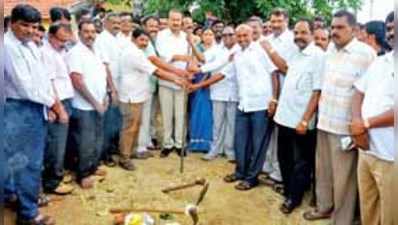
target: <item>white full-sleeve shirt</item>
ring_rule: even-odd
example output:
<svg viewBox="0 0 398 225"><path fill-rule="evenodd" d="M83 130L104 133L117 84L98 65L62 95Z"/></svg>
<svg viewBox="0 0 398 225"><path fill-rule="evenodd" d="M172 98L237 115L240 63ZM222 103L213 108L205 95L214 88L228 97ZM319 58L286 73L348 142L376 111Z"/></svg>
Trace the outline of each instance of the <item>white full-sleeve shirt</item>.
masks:
<svg viewBox="0 0 398 225"><path fill-rule="evenodd" d="M201 69L203 73L209 72L213 75L217 74L230 65L230 57L236 53L240 49L239 45L235 45L230 49L229 49L223 45L214 45L213 47L204 52L205 59L206 61L204 65L202 65ZM238 102L238 88L237 83L236 74L229 70L224 70L224 79L210 86L210 90L211 100L216 101Z"/></svg>
<svg viewBox="0 0 398 225"><path fill-rule="evenodd" d="M238 109L244 112L252 112L266 110L270 101L272 98L272 72L277 69L271 61L264 49L259 45L253 42L245 49L240 48L236 53L230 67L225 68L223 74L232 74L236 76L238 84L238 90L239 102Z"/></svg>
<svg viewBox="0 0 398 225"><path fill-rule="evenodd" d="M41 104L50 107L55 103L55 97L47 70L44 65L42 53L32 41L24 43L17 39L13 32L9 30L4 37L4 62L5 94L6 98L22 100L27 100Z"/></svg>
<svg viewBox="0 0 398 225"><path fill-rule="evenodd" d="M54 49L48 41L44 41L43 47L41 49L43 55L45 66L48 71L49 76L54 85L57 94L60 100L70 99L74 97L74 90L68 70L68 67L66 61L66 51L62 50L58 51L59 50Z"/></svg>

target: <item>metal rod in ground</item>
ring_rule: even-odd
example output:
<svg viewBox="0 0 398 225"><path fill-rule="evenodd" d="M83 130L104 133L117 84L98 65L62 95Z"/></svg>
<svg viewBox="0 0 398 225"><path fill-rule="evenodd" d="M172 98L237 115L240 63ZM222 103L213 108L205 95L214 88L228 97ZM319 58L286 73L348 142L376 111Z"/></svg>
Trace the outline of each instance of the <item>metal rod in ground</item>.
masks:
<svg viewBox="0 0 398 225"><path fill-rule="evenodd" d="M186 147L186 138L188 123L188 93L186 89L187 88L183 88L184 96L184 104L185 116L184 120L185 120L183 128L182 144L180 156L180 173L183 174L184 172L185 167L184 163L185 163Z"/></svg>

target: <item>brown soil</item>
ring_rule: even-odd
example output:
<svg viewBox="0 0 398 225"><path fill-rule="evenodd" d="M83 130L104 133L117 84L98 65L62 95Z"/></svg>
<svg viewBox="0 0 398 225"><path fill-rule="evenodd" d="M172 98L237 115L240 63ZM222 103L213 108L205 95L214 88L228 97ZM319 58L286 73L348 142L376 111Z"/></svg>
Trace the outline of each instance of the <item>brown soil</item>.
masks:
<svg viewBox="0 0 398 225"><path fill-rule="evenodd" d="M200 225L326 225L329 221L307 222L302 217L302 213L308 209L308 196L300 208L296 209L291 215L285 216L278 210L283 198L264 185L247 192L240 192L235 190L232 184L227 184L222 181L222 177L234 170L234 165L229 163L224 159L220 159L210 162L200 160L201 154L191 154L186 160L185 174L179 174L179 159L173 154L168 158L162 160L158 157L143 161L136 161L138 169L133 172L127 172L119 168L107 168L108 174L106 180L97 184L93 190L82 190L78 187L73 194L63 198L62 201L54 202L49 206L42 209L43 213L53 216L57 221L57 225L113 225L113 216L108 213L110 208L132 208L130 207L165 209L184 209L185 205L195 203L201 188L197 187L165 195L161 192L162 188L181 183L190 182L198 178L206 178L210 183L210 188L199 209L203 211L200 215ZM189 217L177 216L176 220L183 225L188 225L192 224ZM7 211L5 225L12 225L11 221L14 215ZM151 214L157 218L156 214Z"/></svg>

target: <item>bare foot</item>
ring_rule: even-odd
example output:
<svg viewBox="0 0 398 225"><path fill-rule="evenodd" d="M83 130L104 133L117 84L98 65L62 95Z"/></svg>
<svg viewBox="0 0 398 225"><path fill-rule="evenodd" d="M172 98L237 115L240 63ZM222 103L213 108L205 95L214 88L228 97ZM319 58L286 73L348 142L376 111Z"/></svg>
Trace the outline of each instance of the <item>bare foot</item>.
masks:
<svg viewBox="0 0 398 225"><path fill-rule="evenodd" d="M95 180L91 177L89 176L90 177L86 177L82 179L80 184L83 190L84 189L88 189L93 188Z"/></svg>
<svg viewBox="0 0 398 225"><path fill-rule="evenodd" d="M105 177L107 173L107 171L105 169L99 168L95 171L94 175L99 176Z"/></svg>

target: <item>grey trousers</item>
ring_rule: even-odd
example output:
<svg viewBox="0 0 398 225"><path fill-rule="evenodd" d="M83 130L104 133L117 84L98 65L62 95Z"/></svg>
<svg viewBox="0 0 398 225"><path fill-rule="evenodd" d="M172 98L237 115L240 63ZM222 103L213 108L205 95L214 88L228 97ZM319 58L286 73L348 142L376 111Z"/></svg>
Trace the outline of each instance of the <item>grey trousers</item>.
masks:
<svg viewBox="0 0 398 225"><path fill-rule="evenodd" d="M356 150L350 151L343 151L341 147L341 141L342 135L338 135L319 130L317 137L316 160L316 185L317 203L318 211L322 212L326 212L333 209L332 218L332 225L353 225L354 215L356 205L358 192L357 179L357 169L358 153Z"/></svg>
<svg viewBox="0 0 398 225"><path fill-rule="evenodd" d="M185 92L182 90L176 90L161 86L159 88L159 96L162 115L164 136L163 137L163 148L169 149L174 147L177 148L182 148L183 141L184 137L184 129L186 118L186 101L187 97Z"/></svg>
<svg viewBox="0 0 398 225"><path fill-rule="evenodd" d="M278 127L274 127L268 147L266 158L266 160L264 164L263 171L269 174L270 177L275 180L280 182L282 181L282 177L279 164L278 155Z"/></svg>
<svg viewBox="0 0 398 225"><path fill-rule="evenodd" d="M229 159L235 159L234 148L234 144L235 121L237 106L237 102L217 101L212 101L213 111L213 140L210 152L207 154L214 156L225 153Z"/></svg>

